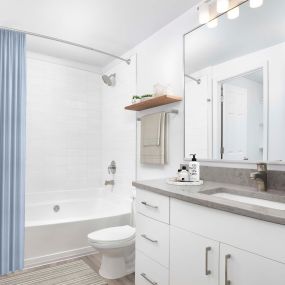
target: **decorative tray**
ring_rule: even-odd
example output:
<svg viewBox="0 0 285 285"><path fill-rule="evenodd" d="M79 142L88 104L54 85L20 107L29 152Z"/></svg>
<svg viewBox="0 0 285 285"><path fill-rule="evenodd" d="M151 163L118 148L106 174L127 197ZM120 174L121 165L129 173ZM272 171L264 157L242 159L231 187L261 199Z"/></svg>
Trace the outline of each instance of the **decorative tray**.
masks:
<svg viewBox="0 0 285 285"><path fill-rule="evenodd" d="M194 182L192 181L188 181L184 182L178 181L176 177L172 177L174 178L168 178L166 182L171 185L182 186L196 186L203 185L203 180L198 181Z"/></svg>

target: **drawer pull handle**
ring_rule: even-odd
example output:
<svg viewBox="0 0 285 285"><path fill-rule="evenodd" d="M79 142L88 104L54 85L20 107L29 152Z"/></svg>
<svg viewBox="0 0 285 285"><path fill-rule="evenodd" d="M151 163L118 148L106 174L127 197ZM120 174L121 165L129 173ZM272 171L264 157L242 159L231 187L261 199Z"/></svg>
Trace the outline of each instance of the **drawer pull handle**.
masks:
<svg viewBox="0 0 285 285"><path fill-rule="evenodd" d="M143 237L145 239L154 243L158 243L158 240L154 240L148 237L147 235L143 234L140 236Z"/></svg>
<svg viewBox="0 0 285 285"><path fill-rule="evenodd" d="M207 276L211 274L211 270L208 269L208 254L210 250L211 252L211 247L207 247L205 253L205 275Z"/></svg>
<svg viewBox="0 0 285 285"><path fill-rule="evenodd" d="M156 206L146 203L148 202L143 201L143 202L140 203L146 206L154 209L158 209L158 206Z"/></svg>
<svg viewBox="0 0 285 285"><path fill-rule="evenodd" d="M151 284L154 285L158 285L158 283L153 281L148 277L147 276L145 273L141 273L141 276Z"/></svg>
<svg viewBox="0 0 285 285"><path fill-rule="evenodd" d="M225 285L230 285L231 283L230 279L229 281L228 278L228 261L231 257L231 255L229 254L225 256Z"/></svg>

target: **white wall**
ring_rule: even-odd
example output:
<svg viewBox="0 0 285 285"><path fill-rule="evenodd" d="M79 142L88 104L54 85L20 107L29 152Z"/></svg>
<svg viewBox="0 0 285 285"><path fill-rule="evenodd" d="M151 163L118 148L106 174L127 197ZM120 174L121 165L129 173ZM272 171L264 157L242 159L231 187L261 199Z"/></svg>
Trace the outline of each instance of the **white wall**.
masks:
<svg viewBox="0 0 285 285"><path fill-rule="evenodd" d="M103 122L102 126L103 134L103 149L102 166L103 180L109 180L114 178L115 184L113 191L116 194L123 194L130 196L131 182L135 179L136 173L136 116L134 112L124 110L125 106L130 104L132 96L136 93L136 56L132 56L130 65L120 62L107 71L107 75L116 73L116 84L112 88L104 84L102 86L102 114ZM108 166L113 159L116 163L117 167L117 171L114 177L108 174ZM106 190L112 190L112 187L108 186Z"/></svg>
<svg viewBox="0 0 285 285"><path fill-rule="evenodd" d="M27 108L27 173L26 180L28 192L74 190L92 188L102 185L101 161L102 145L101 112L101 80L99 74L82 69L86 67L70 62L69 63L44 56L29 54L27 62L28 73L27 78L28 85Z"/></svg>
<svg viewBox="0 0 285 285"><path fill-rule="evenodd" d="M192 9L178 18L130 51L125 56L136 53L137 55L137 94L153 93L153 85L159 82L166 85L170 84L175 94L182 97L184 92L183 51L183 35L193 27L197 25L196 9ZM184 129L183 106L183 102L167 106L155 108L138 113L138 116L163 110L169 110L173 108L179 109L179 115L170 115L169 120L169 143L168 164L164 166L151 166L141 165L139 159L137 159L137 179L147 179L171 176L175 174L181 162L183 162L184 153L183 149L184 141ZM132 94L126 92L121 99L129 103L131 99ZM125 157L132 156L136 153L134 147L131 154L130 150L124 153ZM117 61L105 68L107 73ZM137 150L139 154L139 135L137 140L138 146ZM127 135L124 140L127 144L129 139ZM132 130L129 130L130 137ZM138 121L138 131L140 126ZM129 185L132 182L128 181ZM129 111L123 111L128 113Z"/></svg>

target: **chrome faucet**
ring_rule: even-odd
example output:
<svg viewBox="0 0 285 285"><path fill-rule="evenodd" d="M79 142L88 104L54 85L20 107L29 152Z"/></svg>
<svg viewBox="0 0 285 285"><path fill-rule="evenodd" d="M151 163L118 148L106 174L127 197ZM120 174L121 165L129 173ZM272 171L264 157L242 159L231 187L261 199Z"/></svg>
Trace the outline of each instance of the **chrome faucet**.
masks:
<svg viewBox="0 0 285 285"><path fill-rule="evenodd" d="M105 186L109 185L114 186L115 183L114 180L106 180L104 184Z"/></svg>
<svg viewBox="0 0 285 285"><path fill-rule="evenodd" d="M250 173L250 177L251 179L256 181L258 190L261 191L267 191L267 164L265 163L258 163L257 166L257 172Z"/></svg>

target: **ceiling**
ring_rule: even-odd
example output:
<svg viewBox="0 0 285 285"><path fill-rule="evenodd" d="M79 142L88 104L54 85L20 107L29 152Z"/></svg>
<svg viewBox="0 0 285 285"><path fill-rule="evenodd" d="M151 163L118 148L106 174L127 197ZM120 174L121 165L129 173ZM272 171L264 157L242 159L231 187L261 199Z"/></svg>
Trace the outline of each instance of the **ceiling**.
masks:
<svg viewBox="0 0 285 285"><path fill-rule="evenodd" d="M0 0L0 25L12 27L63 39L86 45L112 53L119 55L123 54L199 2L200 1L194 0L80 0ZM103 66L112 61L112 58L102 55L57 43L51 41L28 36L28 50L43 53L49 55L81 62L98 66Z"/></svg>

